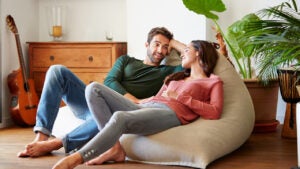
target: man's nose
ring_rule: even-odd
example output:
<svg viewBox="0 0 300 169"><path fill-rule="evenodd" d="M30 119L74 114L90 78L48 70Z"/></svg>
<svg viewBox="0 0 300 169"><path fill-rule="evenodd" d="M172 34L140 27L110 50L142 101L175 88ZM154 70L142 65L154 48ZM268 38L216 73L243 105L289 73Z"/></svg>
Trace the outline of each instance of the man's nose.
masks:
<svg viewBox="0 0 300 169"><path fill-rule="evenodd" d="M160 46L159 46L157 50L160 54L162 52L162 48L164 47Z"/></svg>

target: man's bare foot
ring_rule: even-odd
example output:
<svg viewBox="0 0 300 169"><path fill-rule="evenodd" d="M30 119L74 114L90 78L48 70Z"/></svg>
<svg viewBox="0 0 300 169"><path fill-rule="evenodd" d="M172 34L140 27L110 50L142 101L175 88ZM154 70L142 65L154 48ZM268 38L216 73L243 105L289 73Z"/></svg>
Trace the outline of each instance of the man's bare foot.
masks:
<svg viewBox="0 0 300 169"><path fill-rule="evenodd" d="M45 155L50 153L54 150L57 150L62 147L62 142L60 139L54 138L54 139L43 141L38 141L31 143L27 145L25 150L17 155L19 155L19 157L37 157Z"/></svg>
<svg viewBox="0 0 300 169"><path fill-rule="evenodd" d="M57 150L62 147L62 141L60 139L56 138L53 139L45 141L41 141L35 142L26 146L26 148L27 152L30 157L37 157L45 155L50 153L54 150Z"/></svg>
<svg viewBox="0 0 300 169"><path fill-rule="evenodd" d="M18 157L24 157L22 158L29 157L30 157L26 149L22 151L17 154Z"/></svg>
<svg viewBox="0 0 300 169"><path fill-rule="evenodd" d="M81 156L77 151L76 153L74 153L58 161L52 168L53 169L72 169L76 167L78 165L83 163L83 160Z"/></svg>
<svg viewBox="0 0 300 169"><path fill-rule="evenodd" d="M120 143L121 142L117 142L113 147L97 157L85 163L88 165L99 165L104 163L105 162L111 161L118 162L124 162L125 160L126 154Z"/></svg>
<svg viewBox="0 0 300 169"><path fill-rule="evenodd" d="M27 148L29 145L36 143L35 142L41 141L45 141L48 140L49 136L40 132L39 131L36 135L36 136L33 142L30 143L25 146L25 149L17 154L18 157L30 157L30 153L29 155Z"/></svg>

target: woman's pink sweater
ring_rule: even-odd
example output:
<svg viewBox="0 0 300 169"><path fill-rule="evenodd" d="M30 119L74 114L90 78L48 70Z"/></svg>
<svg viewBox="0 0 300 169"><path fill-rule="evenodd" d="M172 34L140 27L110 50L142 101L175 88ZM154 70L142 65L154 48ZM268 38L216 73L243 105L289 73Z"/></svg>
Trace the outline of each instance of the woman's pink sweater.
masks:
<svg viewBox="0 0 300 169"><path fill-rule="evenodd" d="M168 86L164 84L156 96L153 97L149 100L151 101L164 103L169 106L172 110L176 112L177 117L178 117L182 124L186 124L191 122L198 118L199 116L206 119L219 119L221 115L223 107L223 83L221 79L217 76L212 74L209 78L200 79L188 81L181 80L177 81L171 81ZM175 91L179 94L176 99L166 98L162 96L163 91L167 90L167 89Z"/></svg>

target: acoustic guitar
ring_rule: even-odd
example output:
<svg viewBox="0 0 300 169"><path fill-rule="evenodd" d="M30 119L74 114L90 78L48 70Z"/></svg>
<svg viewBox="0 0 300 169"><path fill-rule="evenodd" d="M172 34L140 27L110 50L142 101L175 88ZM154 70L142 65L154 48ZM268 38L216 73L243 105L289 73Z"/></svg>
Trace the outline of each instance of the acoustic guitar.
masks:
<svg viewBox="0 0 300 169"><path fill-rule="evenodd" d="M8 15L6 18L6 22L10 30L14 33L16 41L20 66L20 68L16 70L9 74L7 78L8 87L11 94L10 105L9 109L13 120L17 125L24 126L31 126L35 124L36 118L37 107L39 99L36 93L34 83L32 79L27 78L26 69L24 60L18 31L16 25L12 16Z"/></svg>

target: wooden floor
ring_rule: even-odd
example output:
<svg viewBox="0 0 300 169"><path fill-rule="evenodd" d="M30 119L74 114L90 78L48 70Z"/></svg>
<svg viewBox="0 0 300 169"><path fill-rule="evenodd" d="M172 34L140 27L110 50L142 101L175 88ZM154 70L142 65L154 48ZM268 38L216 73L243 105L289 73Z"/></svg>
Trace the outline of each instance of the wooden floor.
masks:
<svg viewBox="0 0 300 169"><path fill-rule="evenodd" d="M253 134L244 145L234 152L221 158L210 164L207 168L210 169L288 169L297 166L297 144L295 139L287 139L281 138L280 131L281 133L280 127L277 132L260 134L262 133ZM52 155L38 158L16 158L16 153L23 149L24 145L32 140L34 136L31 128L15 128L0 129L0 169L50 169L52 165L64 156L63 150L61 149L52 153ZM81 169L86 168L91 169L95 168L100 169L141 169L191 169L188 167L170 166L154 165L125 162L127 163L109 164L98 166L89 166L81 165L75 169Z"/></svg>

